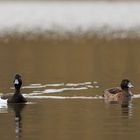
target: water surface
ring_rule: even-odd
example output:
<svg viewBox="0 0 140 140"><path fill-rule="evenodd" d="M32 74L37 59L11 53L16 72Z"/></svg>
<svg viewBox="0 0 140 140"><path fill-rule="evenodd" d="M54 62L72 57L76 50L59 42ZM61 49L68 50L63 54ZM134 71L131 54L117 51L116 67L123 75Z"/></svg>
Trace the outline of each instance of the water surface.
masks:
<svg viewBox="0 0 140 140"><path fill-rule="evenodd" d="M0 93L13 93L13 78L16 73L21 73L23 80L22 94L28 99L28 103L24 105L7 105L5 101L0 101L0 136L2 140L13 140L17 139L24 140L44 140L48 139L61 140L73 139L78 140L94 139L99 140L105 139L106 140L121 140L125 139L130 140L134 139L139 140L140 135L139 133L140 127L139 123L140 119L140 88L139 83L140 67L139 63L140 57L139 53L140 51L139 27L140 23L139 16L139 2L117 3L107 2L89 2L79 3L69 2L71 3L59 2L50 3L32 2L27 3L23 2L0 2L0 13L4 13L0 18L0 29L1 33L0 44ZM135 87L131 90L134 94L133 99L127 108L123 108L118 104L109 104L105 103L102 97L103 90L110 87L119 86L120 81L125 78L129 78ZM36 16L32 16L34 11L36 12Z"/></svg>
<svg viewBox="0 0 140 140"><path fill-rule="evenodd" d="M1 120L0 135L3 140L14 139L28 140L37 139L77 139L95 139L99 140L103 139L126 139L130 140L134 138L139 140L139 130L140 126L138 122L140 117L139 108L139 79L138 77L140 73L139 60L139 39L114 39L110 40L97 38L89 39L83 38L85 39L57 40L44 40L38 39L33 41L21 40L23 39L12 40L8 43L1 43L0 49L1 81L0 80L1 93L14 93L12 82L14 74L18 72L22 74L23 80L23 86L22 91L29 101L29 103L21 107L1 106ZM122 78L129 78L135 86L132 90L136 97L129 106L128 108L123 108L119 105L110 105L105 103L101 97L103 90L109 87L118 86Z"/></svg>

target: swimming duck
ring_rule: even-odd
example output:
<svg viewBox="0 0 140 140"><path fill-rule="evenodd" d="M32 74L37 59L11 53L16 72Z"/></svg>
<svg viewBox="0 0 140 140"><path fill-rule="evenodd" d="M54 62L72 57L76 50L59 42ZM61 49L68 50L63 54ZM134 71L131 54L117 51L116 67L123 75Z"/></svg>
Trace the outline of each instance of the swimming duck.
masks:
<svg viewBox="0 0 140 140"><path fill-rule="evenodd" d="M103 96L106 102L113 103L117 102L125 105L126 104L130 101L132 94L130 88L134 87L133 86L129 80L127 79L123 79L121 82L120 87L118 87L107 89L105 90Z"/></svg>
<svg viewBox="0 0 140 140"><path fill-rule="evenodd" d="M23 95L21 94L20 90L22 85L22 81L21 76L20 74L16 74L14 78L14 81L13 81L15 89L15 93L13 94L3 94L1 97L1 99L8 99L7 102L10 103L23 103L27 102L27 101Z"/></svg>

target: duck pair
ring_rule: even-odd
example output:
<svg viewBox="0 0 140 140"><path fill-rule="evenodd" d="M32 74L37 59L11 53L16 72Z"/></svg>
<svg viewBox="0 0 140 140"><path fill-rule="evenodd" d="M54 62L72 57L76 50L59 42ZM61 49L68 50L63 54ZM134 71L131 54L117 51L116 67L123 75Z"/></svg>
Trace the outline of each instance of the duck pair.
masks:
<svg viewBox="0 0 140 140"><path fill-rule="evenodd" d="M16 74L13 82L14 84L15 89L15 93L13 94L3 94L1 97L1 99L7 99L7 102L10 103L26 103L27 101L23 95L22 95L20 91L22 85L22 81L21 76L22 75Z"/></svg>
<svg viewBox="0 0 140 140"><path fill-rule="evenodd" d="M103 96L106 102L111 103L121 103L123 107L124 106L127 106L129 102L131 99L132 94L130 88L134 87L133 86L129 80L128 79L124 79L124 81L123 79L120 85L120 87L118 87L107 89L105 90Z"/></svg>
<svg viewBox="0 0 140 140"><path fill-rule="evenodd" d="M105 90L103 96L106 102L112 103L116 102L120 103L121 102L124 106L128 104L128 102L131 98L132 94L130 88L134 87L133 86L129 80L128 79L124 79L124 81L123 79L120 85L120 87L118 87L107 89ZM10 103L26 103L27 101L23 95L22 95L20 91L22 85L22 81L21 76L22 75L16 74L14 80L15 93L13 94L3 94L1 97L1 99L7 99L7 102Z"/></svg>

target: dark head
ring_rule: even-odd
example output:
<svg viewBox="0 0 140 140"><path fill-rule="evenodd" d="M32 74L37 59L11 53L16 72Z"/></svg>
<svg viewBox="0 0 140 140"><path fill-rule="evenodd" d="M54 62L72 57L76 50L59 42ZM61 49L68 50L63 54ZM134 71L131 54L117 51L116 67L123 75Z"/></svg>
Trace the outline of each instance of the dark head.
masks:
<svg viewBox="0 0 140 140"><path fill-rule="evenodd" d="M21 75L20 74L16 74L15 77L15 79L21 79Z"/></svg>
<svg viewBox="0 0 140 140"><path fill-rule="evenodd" d="M22 81L21 76L22 75L16 74L14 80L14 85L15 89L19 91L22 85Z"/></svg>
<svg viewBox="0 0 140 140"><path fill-rule="evenodd" d="M133 86L129 80L127 79L123 79L121 83L121 88L124 90L128 89L133 87Z"/></svg>

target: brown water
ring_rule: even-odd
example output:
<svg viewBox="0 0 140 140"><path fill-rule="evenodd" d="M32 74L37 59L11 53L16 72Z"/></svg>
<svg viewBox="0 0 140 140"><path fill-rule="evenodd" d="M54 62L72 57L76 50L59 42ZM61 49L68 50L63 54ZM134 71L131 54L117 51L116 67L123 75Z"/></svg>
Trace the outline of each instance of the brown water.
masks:
<svg viewBox="0 0 140 140"><path fill-rule="evenodd" d="M95 37L89 39L81 38L64 40L42 39L31 40L17 39L12 39L8 43L5 39L5 42L1 41L0 48L0 92L5 93L13 92L12 85L13 77L15 73L21 73L23 78L24 85L23 86L22 92L28 95L35 92L42 93L41 98L39 99L29 98L29 103L24 106L10 106L7 108L1 108L0 112L0 136L2 140L13 140L17 139L24 140L32 140L39 139L44 140L48 139L55 140L88 140L92 139L101 140L103 139L108 140L121 140L125 139L130 140L134 139L138 140L140 136L139 129L140 131L140 107L139 109L140 99L134 99L128 108L123 108L119 105L111 105L107 104L101 99L85 98L81 99L67 98L44 99L42 96L74 97L72 96L81 97L94 97L97 95L102 95L102 91L107 88L114 86L118 86L122 78L126 78L130 79L134 85L133 94L139 93L140 89L139 85L140 81L139 77L140 73L140 67L139 63L140 57L139 53L140 51L140 39L99 39ZM63 90L58 92L43 92L49 89L53 89L53 91L58 89ZM50 86L40 87L33 87L33 84L43 85L50 84ZM83 83L80 85L68 87L68 83L74 84L79 83ZM55 87L53 84L60 84L64 84ZM19 120L15 119L15 114ZM89 81L89 85L85 83ZM79 88L86 88L84 89L77 89Z"/></svg>

